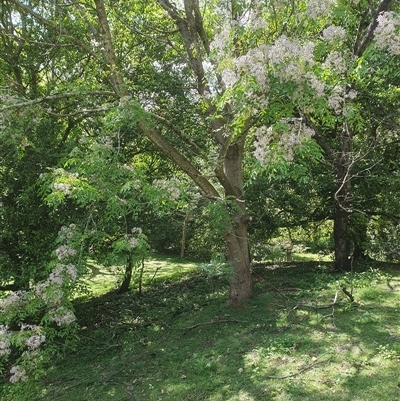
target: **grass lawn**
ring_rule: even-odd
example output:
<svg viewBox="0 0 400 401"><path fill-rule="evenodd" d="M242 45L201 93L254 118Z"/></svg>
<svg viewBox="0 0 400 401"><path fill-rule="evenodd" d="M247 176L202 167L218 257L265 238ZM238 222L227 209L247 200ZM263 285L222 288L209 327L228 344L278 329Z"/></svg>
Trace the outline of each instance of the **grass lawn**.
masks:
<svg viewBox="0 0 400 401"><path fill-rule="evenodd" d="M134 291L121 295L110 292L101 295L101 288L111 288L116 286L100 269L87 280L93 280L96 296L76 300L76 311L81 327L77 350L65 350L58 360L53 361L45 377L36 382L17 387L3 386L3 401L201 401L305 400L310 401L400 401L400 271L398 266L383 265L379 267L393 275L389 288L385 282L356 289L354 304L333 285L342 275L330 273L328 263L309 262L283 263L278 266L259 265L254 268L255 296L240 310L225 306L227 285L223 278L206 279L196 268L196 264L166 258L148 262L146 281L141 297Z"/></svg>

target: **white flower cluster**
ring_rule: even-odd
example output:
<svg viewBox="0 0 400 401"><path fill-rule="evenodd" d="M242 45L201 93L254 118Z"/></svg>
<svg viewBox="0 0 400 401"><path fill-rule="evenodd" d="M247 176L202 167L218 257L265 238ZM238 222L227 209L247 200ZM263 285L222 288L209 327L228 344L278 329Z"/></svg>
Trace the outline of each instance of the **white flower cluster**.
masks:
<svg viewBox="0 0 400 401"><path fill-rule="evenodd" d="M45 302L48 312L47 317L59 326L68 325L76 320L75 316L72 310L64 305L65 296L63 286L77 279L77 268L72 264L58 264L50 273L44 282L36 284L30 292L17 291L13 292L4 299L0 301L0 309L5 313L15 314L14 308L17 307L20 311L31 300L37 297ZM25 324L21 324L21 333L15 333L8 330L8 327L0 325L0 357L10 353L10 345L14 335L17 339L17 346L21 348L25 347L25 351L21 354L25 365L29 359L36 362L40 360L41 356L38 349L46 340L46 336L44 335L40 326ZM26 370L20 365L16 365L10 369L10 382L16 383L27 379ZM56 254L59 260L75 255L76 251L66 245L62 245L56 250ZM62 227L60 231L62 237L67 240L72 237L75 226L71 225L68 227Z"/></svg>
<svg viewBox="0 0 400 401"><path fill-rule="evenodd" d="M240 75L235 71L231 69L227 68L221 72L221 78L226 88L231 88L239 79Z"/></svg>
<svg viewBox="0 0 400 401"><path fill-rule="evenodd" d="M376 42L379 48L386 50L392 55L400 55L400 34L399 30L400 24L400 16L390 11L380 13L377 19L378 25L374 32L375 36Z"/></svg>
<svg viewBox="0 0 400 401"><path fill-rule="evenodd" d="M65 183L54 183L53 185L53 189L57 191L63 192L65 195L69 195L70 193L70 188L69 184Z"/></svg>
<svg viewBox="0 0 400 401"><path fill-rule="evenodd" d="M242 75L249 75L254 78L258 85L258 94L254 93L251 89L246 93L248 102L253 104L257 104L256 108L259 110L268 107L268 98L266 95L269 89L268 68L273 68L275 76L283 82L294 82L298 84L309 84L314 89L317 96L319 97L323 96L325 86L310 69L315 64L314 55L315 44L310 41L293 40L282 34L272 45L263 45L252 49L247 53L232 60L232 68L223 70L222 79L227 87L232 87Z"/></svg>
<svg viewBox="0 0 400 401"><path fill-rule="evenodd" d="M239 74L243 72L250 75L255 79L259 86L259 90L266 90L268 87L268 83L266 73L266 69L268 60L268 56L269 48L267 45L262 45L258 47L251 49L248 53L238 57L233 60L234 67L238 72Z"/></svg>
<svg viewBox="0 0 400 401"><path fill-rule="evenodd" d="M11 350L10 349L10 344L11 334L8 330L8 327L4 326L5 325L0 325L0 356L2 356L10 354Z"/></svg>
<svg viewBox="0 0 400 401"><path fill-rule="evenodd" d="M77 276L77 272L75 266L72 264L65 265L63 264L59 264L53 270L48 277L46 281L50 284L57 284L61 285L63 282L63 278L64 274L67 274L72 280L76 280Z"/></svg>
<svg viewBox="0 0 400 401"><path fill-rule="evenodd" d="M329 108L333 110L337 115L341 114L342 112L344 100L344 89L339 86L335 86L337 87L333 88L332 92L328 99L328 104Z"/></svg>
<svg viewBox="0 0 400 401"><path fill-rule="evenodd" d="M24 291L15 291L11 293L5 298L0 300L0 309L4 311L10 307L16 306L26 301L26 297L27 293Z"/></svg>
<svg viewBox="0 0 400 401"><path fill-rule="evenodd" d="M231 28L229 25L225 25L221 31L217 33L214 37L214 39L210 44L210 50L217 53L218 54L223 54L225 53L227 49L227 45L230 39L230 36Z"/></svg>
<svg viewBox="0 0 400 401"><path fill-rule="evenodd" d="M53 311L50 313L50 317L58 326L67 325L73 323L76 319L76 318L73 312L69 309L65 307L62 306Z"/></svg>
<svg viewBox="0 0 400 401"><path fill-rule="evenodd" d="M157 179L153 181L153 186L154 186L161 189L168 195L170 199L174 201L178 200L181 194L181 192L179 188L178 187L179 181L173 178L169 180Z"/></svg>
<svg viewBox="0 0 400 401"><path fill-rule="evenodd" d="M253 153L254 157L258 160L261 165L265 165L271 159L270 150L270 145L272 141L276 141L280 152L285 159L289 161L293 159L295 148L301 145L302 141L310 138L314 135L314 131L304 123L301 118L294 118L290 119L281 120L280 125L285 124L287 129L283 130L281 129L275 130L273 126L269 127L263 126L256 129L255 136L254 147L255 149Z"/></svg>
<svg viewBox="0 0 400 401"><path fill-rule="evenodd" d="M341 115L344 111L344 105L347 100L354 100L358 93L354 90L346 91L344 87L339 86L335 86L332 91L328 99L328 107L333 110L336 115Z"/></svg>
<svg viewBox="0 0 400 401"><path fill-rule="evenodd" d="M76 251L76 250L66 245L60 245L56 250L56 255L59 260L75 256L77 252Z"/></svg>
<svg viewBox="0 0 400 401"><path fill-rule="evenodd" d="M344 74L348 71L348 66L346 60L343 56L339 51L334 50L329 53L326 58L323 64L323 67L327 68L336 73L340 75Z"/></svg>
<svg viewBox="0 0 400 401"><path fill-rule="evenodd" d="M49 275L45 282L36 284L34 290L36 295L43 299L46 303L50 302L53 304L57 304L61 301L62 297L62 292L60 288L63 284L66 276L75 281L77 278L77 272L76 267L72 264L65 265L63 264L58 264L52 271ZM51 289L49 292L49 287Z"/></svg>
<svg viewBox="0 0 400 401"><path fill-rule="evenodd" d="M307 42L303 43L300 41L290 39L284 35L281 35L273 45L268 47L268 59L271 64L277 66L286 67L281 70L285 73L280 77L286 80L297 82L301 81L306 67L310 67L314 65L314 53L315 44L312 42Z"/></svg>
<svg viewBox="0 0 400 401"><path fill-rule="evenodd" d="M44 334L41 333L41 331L40 327L36 325L22 324L21 328L21 332L30 331L31 336L27 338L26 343L27 346L30 352L31 351L35 350L43 343L44 343L46 338Z"/></svg>
<svg viewBox="0 0 400 401"><path fill-rule="evenodd" d="M282 34L273 45L268 47L268 59L271 66L275 67L275 75L283 82L294 82L300 85L305 83L310 84L313 89L315 90L316 96L321 97L324 93L324 83L318 79L314 73L309 69L315 64L314 53L315 44L312 42L302 42L298 40L292 40L283 35Z"/></svg>
<svg viewBox="0 0 400 401"><path fill-rule="evenodd" d="M45 335L33 335L26 340L26 344L29 350L32 351L36 349L43 343L44 343L46 338Z"/></svg>
<svg viewBox="0 0 400 401"><path fill-rule="evenodd" d="M303 141L311 138L315 134L314 130L309 127L303 122L301 118L293 118L287 121L287 123L290 127L290 131L281 135L278 145L283 154L284 158L289 161L293 160L294 154L294 149L300 146Z"/></svg>
<svg viewBox="0 0 400 401"><path fill-rule="evenodd" d="M246 25L250 27L254 30L261 29L266 29L267 27L267 23L261 12L263 6L260 1L258 7L254 5L254 8L249 11L249 18L246 20L244 25Z"/></svg>
<svg viewBox="0 0 400 401"><path fill-rule="evenodd" d="M58 234L59 234L60 239L67 240L71 239L73 237L76 226L75 224L71 224L67 227L68 226L62 226Z"/></svg>
<svg viewBox="0 0 400 401"><path fill-rule="evenodd" d="M21 332L28 331L36 332L41 329L40 328L39 326L30 324L22 323L21 326Z"/></svg>
<svg viewBox="0 0 400 401"><path fill-rule="evenodd" d="M142 229L139 227L135 227L131 229L131 234L125 234L124 237L128 242L130 246L132 249L136 248L140 240L136 236L137 234L141 234L142 233Z"/></svg>
<svg viewBox="0 0 400 401"><path fill-rule="evenodd" d="M336 0L310 0L308 3L306 13L311 19L315 20L321 17L326 17L330 15L332 10L332 6L336 5Z"/></svg>
<svg viewBox="0 0 400 401"><path fill-rule="evenodd" d="M10 372L12 376L10 378L10 382L12 383L16 383L20 381L24 381L28 379L27 378L26 372L20 365L16 365L11 368Z"/></svg>
<svg viewBox="0 0 400 401"><path fill-rule="evenodd" d="M343 40L346 38L346 34L345 30L341 27L340 27L332 25L323 30L323 39L328 42L330 42L339 39L339 40Z"/></svg>
<svg viewBox="0 0 400 401"><path fill-rule="evenodd" d="M317 78L314 73L310 71L311 72L306 73L305 76L309 81L309 84L313 90L314 90L317 97L322 97L325 93L325 83Z"/></svg>
<svg viewBox="0 0 400 401"><path fill-rule="evenodd" d="M260 164L264 166L268 160L270 151L269 147L273 132L272 127L261 126L257 128L255 134L254 147L255 149L253 153L254 157L258 160Z"/></svg>

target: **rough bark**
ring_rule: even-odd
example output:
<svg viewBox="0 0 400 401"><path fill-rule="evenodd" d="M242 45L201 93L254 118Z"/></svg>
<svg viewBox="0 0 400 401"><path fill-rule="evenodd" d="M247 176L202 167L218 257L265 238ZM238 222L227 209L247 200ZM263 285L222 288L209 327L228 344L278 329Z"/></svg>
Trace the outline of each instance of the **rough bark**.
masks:
<svg viewBox="0 0 400 401"><path fill-rule="evenodd" d="M234 271L234 275L230 285L229 298L228 302L234 306L239 306L252 296L252 280L250 268L250 262L248 232L247 228L250 218L246 213L245 201L243 195L243 187L242 164L244 141L244 137L240 143L229 146L226 153L224 161L224 174L229 185L225 189L227 198L232 197L236 206L234 217L233 229L226 233L226 240L228 252L228 259L232 264Z"/></svg>
<svg viewBox="0 0 400 401"><path fill-rule="evenodd" d="M228 303L233 306L240 306L252 296L252 281L250 267L250 262L247 229L248 220L244 214L238 214L238 220L234 230L226 234L226 239L228 251L228 259L232 264L234 271L234 276L230 283L230 287Z"/></svg>
<svg viewBox="0 0 400 401"><path fill-rule="evenodd" d="M348 228L349 220L349 216L351 209L351 190L352 164L351 160L352 142L351 134L346 124L344 124L342 135L342 142L341 153L336 162L336 191L334 199L334 231L335 253L335 268L338 270L350 270L349 249Z"/></svg>
<svg viewBox="0 0 400 401"><path fill-rule="evenodd" d="M335 258L335 269L349 271L350 269L349 253L348 236L348 214L342 207L338 202L335 202L334 217L334 238L335 248L334 252Z"/></svg>

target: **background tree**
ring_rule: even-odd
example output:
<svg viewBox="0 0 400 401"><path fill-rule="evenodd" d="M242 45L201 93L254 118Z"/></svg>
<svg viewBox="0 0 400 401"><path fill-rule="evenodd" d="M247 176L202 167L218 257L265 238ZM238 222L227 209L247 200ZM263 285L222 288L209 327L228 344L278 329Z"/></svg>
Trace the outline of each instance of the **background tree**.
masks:
<svg viewBox="0 0 400 401"><path fill-rule="evenodd" d="M256 134L256 156L263 163L268 159L267 155L274 143L292 159L291 153L286 149L287 143L298 141L298 133L306 129L311 129L310 134L322 149L326 162L330 164L335 183L333 213L336 269L350 269L348 226L354 203L352 185L354 176L360 172L355 165L369 156L372 148L385 143L387 119L375 120L374 129L369 125L372 119L364 114L365 98L364 72L368 65L374 64L381 48L392 53L393 63L398 63L397 48L398 40L394 33L399 19L390 11L391 1L376 2L375 7L363 3L317 2L310 1L306 6L306 11L303 17L293 12L281 30L285 33L278 38L273 46L267 49L258 48L258 52L269 58L270 80L278 78L281 84L277 89L277 94L269 98L275 102L270 105ZM368 96L390 104L393 100L392 96L380 96L368 90ZM303 38L299 39L298 30L305 32ZM287 104L283 106L277 99L285 99ZM393 93L388 82L388 93ZM375 46L374 38L375 30L377 41Z"/></svg>

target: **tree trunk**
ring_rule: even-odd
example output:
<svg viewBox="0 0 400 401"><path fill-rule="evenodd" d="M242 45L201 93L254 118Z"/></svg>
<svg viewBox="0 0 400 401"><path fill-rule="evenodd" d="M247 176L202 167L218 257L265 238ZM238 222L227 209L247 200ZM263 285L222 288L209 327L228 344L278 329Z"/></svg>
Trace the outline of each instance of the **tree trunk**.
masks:
<svg viewBox="0 0 400 401"><path fill-rule="evenodd" d="M189 219L189 215L186 215L184 219L182 232L181 247L181 251L180 256L182 259L185 255L186 242L187 228Z"/></svg>
<svg viewBox="0 0 400 401"><path fill-rule="evenodd" d="M133 267L133 258L131 252L128 257L127 263L125 268L125 272L123 280L117 292L119 294L126 293L129 289L130 284L132 275Z"/></svg>
<svg viewBox="0 0 400 401"><path fill-rule="evenodd" d="M143 279L144 268L145 268L144 262L144 258L142 258L139 272L138 283L138 292L140 296L142 295Z"/></svg>
<svg viewBox="0 0 400 401"><path fill-rule="evenodd" d="M347 124L344 124L342 135L342 146L341 153L336 162L336 190L334 200L334 222L335 270L341 270L350 271L351 267L349 256L349 240L348 233L349 217L351 205L351 171L352 165L351 161L352 139Z"/></svg>
<svg viewBox="0 0 400 401"><path fill-rule="evenodd" d="M231 262L234 272L233 277L230 283L228 303L233 306L240 306L252 296L252 281L250 267L250 259L248 249L247 225L246 216L241 215L234 230L226 234L226 239L228 251L228 261Z"/></svg>
<svg viewBox="0 0 400 401"><path fill-rule="evenodd" d="M227 232L225 237L227 246L228 256L228 260L231 264L234 270L234 274L230 284L228 303L233 306L240 306L252 296L252 280L250 268L250 260L247 223L252 219L246 213L246 208L245 201L243 197L243 188L242 165L244 138L243 143L229 146L224 161L224 175L229 184L225 189L227 199L232 198L236 207L233 218L233 228Z"/></svg>
<svg viewBox="0 0 400 401"><path fill-rule="evenodd" d="M335 201L334 220L334 243L335 269L349 271L350 269L349 251L348 236L348 215L347 211L343 210L340 204Z"/></svg>

